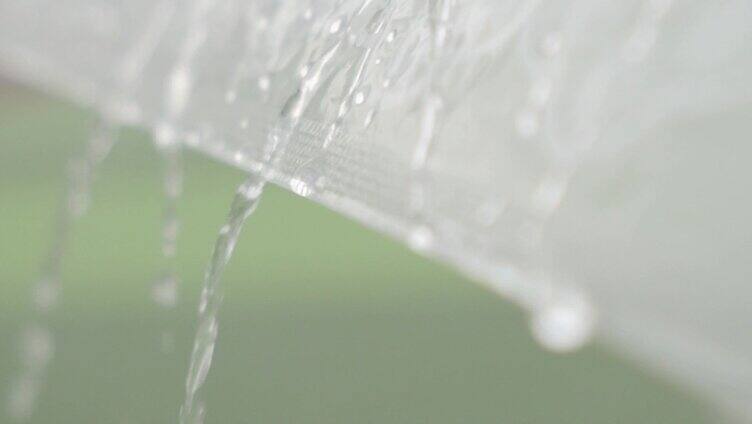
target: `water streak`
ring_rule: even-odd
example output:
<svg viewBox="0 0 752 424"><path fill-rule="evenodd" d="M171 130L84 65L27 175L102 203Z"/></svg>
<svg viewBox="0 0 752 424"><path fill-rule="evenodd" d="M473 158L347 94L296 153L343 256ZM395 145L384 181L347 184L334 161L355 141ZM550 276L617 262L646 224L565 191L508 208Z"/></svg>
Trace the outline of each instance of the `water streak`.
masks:
<svg viewBox="0 0 752 424"><path fill-rule="evenodd" d="M410 206L411 211L416 221L425 220L424 212L426 207L426 185L428 177L427 165L436 133L441 110L444 106L444 100L437 79L436 68L447 40L449 23L454 4L453 0L438 0L428 4L429 22L430 35L427 62L426 78L427 84L420 114L420 124L418 138L411 157ZM425 225L417 225L409 237L409 244L415 249L421 251L429 249L433 240L433 235L429 227Z"/></svg>
<svg viewBox="0 0 752 424"><path fill-rule="evenodd" d="M115 141L115 128L107 121L100 119L93 125L85 151L80 157L71 160L68 165L65 192L59 209L52 239L47 256L41 267L39 279L32 286L32 317L23 330L19 340L20 370L11 387L7 405L9 416L19 422L29 421L33 412L37 398L43 387L49 364L53 358L55 347L54 335L50 327L50 314L55 310L59 303L62 286L61 276L62 262L69 244L69 232L74 221L85 214L89 207L91 184L97 168L108 155Z"/></svg>
<svg viewBox="0 0 752 424"><path fill-rule="evenodd" d="M182 156L182 149L179 144L168 140L162 140L157 144L165 165L164 176L164 189L165 201L162 234L162 255L165 261L163 275L152 285L152 298L159 306L166 310L173 310L177 304L179 280L178 276L176 255L177 251L177 240L179 233L180 223L177 209L182 190L183 177ZM162 335L162 350L166 353L172 351L174 335L171 329L165 328Z"/></svg>
<svg viewBox="0 0 752 424"><path fill-rule="evenodd" d="M179 282L176 263L177 241L180 225L177 206L182 190L183 173L181 156L182 146L177 134L177 124L181 119L193 92L195 76L193 68L196 57L205 43L209 31L208 17L216 3L211 0L197 0L192 6L189 22L189 30L178 52L178 56L169 73L164 86L163 116L155 131L154 141L163 158L165 164L164 187L166 202L164 213L162 235L162 254L165 261L165 274L152 285L152 298L161 307L166 310L174 309L177 304ZM166 353L172 350L174 343L174 335L172 329L164 329L161 338L161 350Z"/></svg>
<svg viewBox="0 0 752 424"><path fill-rule="evenodd" d="M204 282L199 303L199 322L191 355L185 388L185 400L180 412L180 424L199 424L203 422L205 411L199 392L207 377L211 364L218 333L218 315L223 298L221 280L222 274L230 259L244 223L256 208L264 187L264 180L251 176L239 187L232 202L226 223L222 227L216 240L213 253L205 275Z"/></svg>

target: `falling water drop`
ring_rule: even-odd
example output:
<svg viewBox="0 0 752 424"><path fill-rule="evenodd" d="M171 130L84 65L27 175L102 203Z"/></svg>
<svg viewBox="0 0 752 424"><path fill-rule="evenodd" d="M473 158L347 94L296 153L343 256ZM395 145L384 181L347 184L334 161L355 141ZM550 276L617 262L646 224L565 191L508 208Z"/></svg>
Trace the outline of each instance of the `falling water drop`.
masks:
<svg viewBox="0 0 752 424"><path fill-rule="evenodd" d="M164 215L162 241L162 250L165 261L165 275L152 284L152 297L156 304L165 309L174 309L177 304L179 282L176 263L177 241L180 223L177 211L177 204L182 191L183 174L181 153L182 147L177 135L177 125L184 112L193 93L195 76L193 64L197 54L205 43L208 22L207 15L214 6L211 2L199 1L192 5L189 23L189 36L184 39L180 47L180 52L168 75L164 88L164 102L161 121L156 128L154 140L165 162L164 189L166 200ZM161 338L163 351L168 352L165 348L172 344L164 341L174 339L171 329L164 329ZM231 89L225 92L225 101L230 104L236 100L237 92Z"/></svg>
<svg viewBox="0 0 752 424"><path fill-rule="evenodd" d="M19 421L28 419L33 411L33 407L42 385L45 371L54 354L54 345L53 334L47 327L38 325L31 325L22 334L20 346L20 352L24 367L31 372L22 376L16 383L8 400L8 410L13 418Z"/></svg>
<svg viewBox="0 0 752 424"><path fill-rule="evenodd" d="M152 287L152 299L160 306L166 309L171 309L175 307L177 303L177 287L178 283L174 277L170 276L166 276L161 279L157 280Z"/></svg>
<svg viewBox="0 0 752 424"><path fill-rule="evenodd" d="M180 410L180 424L202 424L205 411L199 394L210 369L218 333L218 316L222 301L222 274L231 257L244 223L256 208L264 187L264 181L252 175L238 189L232 202L226 223L221 229L217 238L212 256L206 272L199 307L199 322L193 345L185 387L185 400Z"/></svg>
<svg viewBox="0 0 752 424"><path fill-rule="evenodd" d="M8 400L8 411L12 418L18 421L27 421L32 415L39 393L43 388L49 362L53 359L55 346L54 337L49 326L49 315L58 305L62 287L61 275L62 261L68 246L70 228L76 219L82 216L86 211L88 206L92 181L99 166L107 157L116 139L114 126L101 118L93 126L83 155L72 161L68 169L67 184L60 208L58 212L55 232L46 258L41 267L41 276L32 287L32 310L33 318L23 331L20 343L20 372L12 384Z"/></svg>
<svg viewBox="0 0 752 424"><path fill-rule="evenodd" d="M193 77L190 68L185 65L181 65L174 68L169 78L167 90L167 101L168 113L175 116L180 115L183 111L189 98L192 87L192 81Z"/></svg>
<svg viewBox="0 0 752 424"><path fill-rule="evenodd" d="M165 165L163 181L163 188L166 201L164 206L162 230L162 254L164 261L164 269L161 276L152 284L151 292L153 301L159 306L166 310L174 309L178 301L178 292L179 282L176 257L177 251L177 239L179 234L180 224L178 213L178 203L182 192L183 178L182 155L182 147L177 138L174 130L169 124L161 124L155 132L154 141ZM167 353L171 343L165 343L165 339L173 339L172 329L164 329L160 339L163 352Z"/></svg>

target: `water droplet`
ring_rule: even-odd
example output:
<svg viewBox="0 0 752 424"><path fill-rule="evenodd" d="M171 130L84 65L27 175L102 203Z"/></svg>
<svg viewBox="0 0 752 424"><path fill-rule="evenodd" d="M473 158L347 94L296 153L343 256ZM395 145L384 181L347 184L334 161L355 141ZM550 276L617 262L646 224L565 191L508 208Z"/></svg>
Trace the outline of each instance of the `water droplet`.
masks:
<svg viewBox="0 0 752 424"><path fill-rule="evenodd" d="M191 382L190 388L191 392L196 392L204 383L211 367L215 345L211 342L202 350L201 355L195 365L196 366L194 378ZM207 333L211 332L211 328L206 328ZM212 337L211 335L207 334L206 337Z"/></svg>
<svg viewBox="0 0 752 424"><path fill-rule="evenodd" d="M258 86L261 91L265 92L269 90L271 83L271 79L267 76L260 76L258 80Z"/></svg>
<svg viewBox="0 0 752 424"><path fill-rule="evenodd" d="M162 253L165 258L173 258L176 253L176 242L178 235L180 226L177 217L172 216L167 219L163 225L163 240Z"/></svg>
<svg viewBox="0 0 752 424"><path fill-rule="evenodd" d="M33 407L38 393L38 382L29 378L22 378L15 382L9 397L7 407L9 415L17 421L28 421L33 411Z"/></svg>
<svg viewBox="0 0 752 424"><path fill-rule="evenodd" d="M434 234L428 227L421 225L413 228L409 235L408 239L408 243L410 247L414 250L418 252L424 252L430 249L433 244L434 240Z"/></svg>
<svg viewBox="0 0 752 424"><path fill-rule="evenodd" d="M45 366L51 360L54 353L54 340L52 334L49 329L38 326L32 326L26 330L23 336L22 349L24 356L24 360L30 365L38 365Z"/></svg>
<svg viewBox="0 0 752 424"><path fill-rule="evenodd" d="M47 277L40 281L35 288L33 294L34 305L42 312L48 312L58 303L60 288L59 282L52 280L56 277Z"/></svg>
<svg viewBox="0 0 752 424"><path fill-rule="evenodd" d="M227 90L225 94L225 102L229 104L230 103L234 103L237 97L237 92L234 90Z"/></svg>
<svg viewBox="0 0 752 424"><path fill-rule="evenodd" d="M177 66L173 71L169 78L167 100L168 113L173 116L180 115L186 106L192 84L192 75L190 69L186 66Z"/></svg>
<svg viewBox="0 0 752 424"><path fill-rule="evenodd" d="M177 139L174 128L170 125L166 123L160 123L156 128L154 134L154 139L156 146L160 149L167 149L172 147L176 144Z"/></svg>
<svg viewBox="0 0 752 424"><path fill-rule="evenodd" d="M373 108L368 111L368 112L365 117L364 122L364 127L367 128L372 124L374 118L376 113L376 109L374 108Z"/></svg>
<svg viewBox="0 0 752 424"><path fill-rule="evenodd" d="M354 102L356 105L360 105L364 103L365 99L365 95L362 91L358 91L354 96Z"/></svg>
<svg viewBox="0 0 752 424"><path fill-rule="evenodd" d="M297 178L291 179L289 184L292 191L302 197L307 197L311 195L313 191L309 184L302 180Z"/></svg>
<svg viewBox="0 0 752 424"><path fill-rule="evenodd" d="M84 158L70 160L68 166L69 191L68 196L68 209L70 216L76 218L83 216L88 209L90 201L90 182L92 171L92 164Z"/></svg>
<svg viewBox="0 0 752 424"><path fill-rule="evenodd" d="M170 309L176 306L177 302L177 288L178 284L175 275L168 275L152 287L152 299L161 307Z"/></svg>
<svg viewBox="0 0 752 424"><path fill-rule="evenodd" d="M581 297L577 296L557 300L543 307L532 316L531 328L534 338L544 347L555 352L569 352L577 349L584 345L591 337L594 329L594 314L590 304Z"/></svg>
<svg viewBox="0 0 752 424"><path fill-rule="evenodd" d="M387 34L386 39L385 39L387 43L391 43L395 40L396 36L396 30L392 30Z"/></svg>
<svg viewBox="0 0 752 424"><path fill-rule="evenodd" d="M343 18L340 17L331 24L329 29L330 33L334 34L340 31L341 27L343 23Z"/></svg>
<svg viewBox="0 0 752 424"><path fill-rule="evenodd" d="M206 287L204 287L201 292L199 300L198 309L199 315L204 315L207 309L209 297L209 289Z"/></svg>
<svg viewBox="0 0 752 424"><path fill-rule="evenodd" d="M245 118L246 119L242 119L239 124L239 127L243 129L247 129L249 126L249 119Z"/></svg>

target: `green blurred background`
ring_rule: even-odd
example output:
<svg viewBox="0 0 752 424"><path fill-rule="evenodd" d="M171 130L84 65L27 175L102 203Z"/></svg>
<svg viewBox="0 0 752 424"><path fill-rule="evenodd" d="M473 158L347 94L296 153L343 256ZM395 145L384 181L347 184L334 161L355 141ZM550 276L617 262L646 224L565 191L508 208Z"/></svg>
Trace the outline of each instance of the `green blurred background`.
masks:
<svg viewBox="0 0 752 424"><path fill-rule="evenodd" d="M542 351L530 338L522 311L449 269L419 257L398 244L306 200L272 186L245 229L226 275L226 295L215 362L204 390L208 405L207 423L701 423L708 417L698 400L622 360L603 347L594 344L573 355L555 355ZM178 254L182 286L178 310L166 315L150 301L150 284L161 274L160 237L163 204L160 160L145 133L128 129L97 176L90 213L77 222L65 260L63 305L52 316L58 343L47 384L32 420L37 423L175 423L196 319L196 304L203 270L237 184L243 180L243 173L193 153L186 154L185 194L179 206L182 223ZM63 191L65 159L82 150L93 115L70 105L0 81L0 380L3 399L19 362L14 340L29 313L29 289L52 234L54 213ZM160 352L160 334L167 325L175 327L176 343L173 353ZM11 422L1 413L0 422Z"/></svg>

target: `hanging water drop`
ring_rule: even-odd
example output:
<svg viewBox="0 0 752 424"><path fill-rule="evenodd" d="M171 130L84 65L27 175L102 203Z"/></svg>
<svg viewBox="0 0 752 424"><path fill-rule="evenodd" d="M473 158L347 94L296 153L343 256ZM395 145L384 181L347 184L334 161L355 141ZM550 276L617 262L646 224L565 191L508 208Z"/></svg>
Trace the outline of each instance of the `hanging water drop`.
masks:
<svg viewBox="0 0 752 424"><path fill-rule="evenodd" d="M408 239L409 246L414 250L418 252L424 252L430 250L433 244L434 240L434 236L432 231L428 227L424 226L417 226L411 230Z"/></svg>
<svg viewBox="0 0 752 424"><path fill-rule="evenodd" d="M177 66L172 72L168 80L167 99L167 103L168 113L173 116L181 114L187 104L192 84L192 75L190 69L186 66Z"/></svg>
<svg viewBox="0 0 752 424"><path fill-rule="evenodd" d="M591 337L594 330L594 314L589 302L580 296L567 296L555 300L535 311L531 321L531 330L534 337L543 347L555 352L569 352L577 349L584 345Z"/></svg>
<svg viewBox="0 0 752 424"><path fill-rule="evenodd" d="M309 184L302 180L297 178L290 179L289 185L292 191L300 196L305 197L309 196L314 192Z"/></svg>

